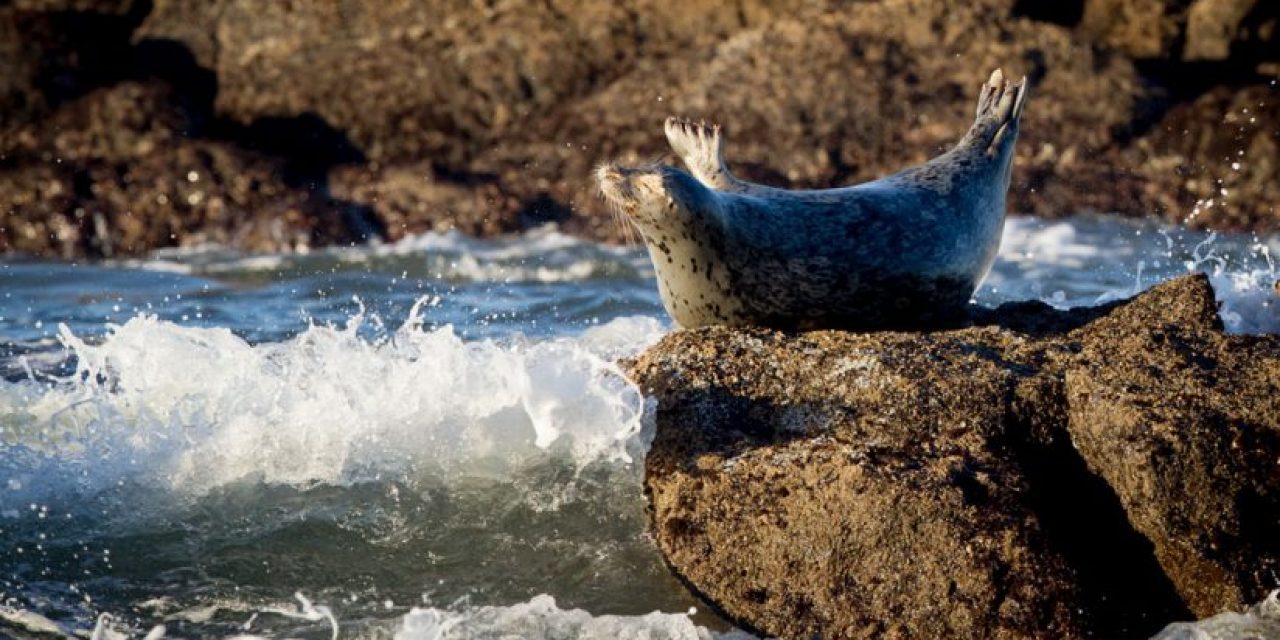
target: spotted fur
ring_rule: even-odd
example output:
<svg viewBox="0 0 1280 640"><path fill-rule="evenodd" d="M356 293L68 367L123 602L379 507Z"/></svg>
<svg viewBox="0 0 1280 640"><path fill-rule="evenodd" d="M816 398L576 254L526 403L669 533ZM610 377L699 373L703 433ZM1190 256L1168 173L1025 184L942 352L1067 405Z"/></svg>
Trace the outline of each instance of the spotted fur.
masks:
<svg viewBox="0 0 1280 640"><path fill-rule="evenodd" d="M734 177L723 162L723 133L718 126L669 118L664 129L671 145L690 172L659 164L631 168L605 164L596 173L604 197L640 229L657 272L660 294L669 313L683 327L717 324L768 326L782 328L873 328L919 326L960 314L991 265L998 250L1015 143L1026 92L1025 81L1007 82L998 69L981 89L975 122L954 149L924 164L869 183L836 189L791 191L745 182Z"/></svg>

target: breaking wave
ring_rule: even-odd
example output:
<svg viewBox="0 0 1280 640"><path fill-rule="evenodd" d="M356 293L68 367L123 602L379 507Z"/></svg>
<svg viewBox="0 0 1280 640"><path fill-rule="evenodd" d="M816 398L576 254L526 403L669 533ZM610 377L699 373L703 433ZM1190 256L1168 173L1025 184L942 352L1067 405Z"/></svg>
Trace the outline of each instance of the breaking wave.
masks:
<svg viewBox="0 0 1280 640"><path fill-rule="evenodd" d="M463 341L450 326L424 330L418 306L406 322L389 337L370 339L359 335L366 318L357 314L343 327L311 326L289 341L253 345L226 329L185 327L144 314L111 328L100 344L87 343L63 326L59 337L76 361L75 371L66 377L40 376L0 384L0 407L6 437L0 448L0 468L9 490L0 494L0 511L67 492L90 494L128 481L192 496L246 478L298 486L476 474L501 475L530 458L553 452L570 457L579 468L595 461L630 461L639 451L643 399L614 361L657 340L664 328L653 318L624 318L587 330L576 338Z"/></svg>

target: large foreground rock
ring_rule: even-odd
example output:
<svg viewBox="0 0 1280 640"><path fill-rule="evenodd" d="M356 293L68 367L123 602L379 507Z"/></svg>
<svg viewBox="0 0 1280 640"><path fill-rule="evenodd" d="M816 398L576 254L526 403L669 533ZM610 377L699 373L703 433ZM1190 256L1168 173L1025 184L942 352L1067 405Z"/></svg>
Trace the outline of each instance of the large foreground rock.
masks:
<svg viewBox="0 0 1280 640"><path fill-rule="evenodd" d="M1148 637L1170 622L1243 608L1280 584L1280 463L1280 338L1225 336L1216 315L1212 291L1203 277L1186 277L1109 308L1060 313L1037 305L1009 306L975 321L975 327L926 334L821 332L797 334L712 328L672 333L632 365L631 374L657 402L656 435L645 469L656 541L677 575L728 617L761 632L786 638L905 637Z"/></svg>

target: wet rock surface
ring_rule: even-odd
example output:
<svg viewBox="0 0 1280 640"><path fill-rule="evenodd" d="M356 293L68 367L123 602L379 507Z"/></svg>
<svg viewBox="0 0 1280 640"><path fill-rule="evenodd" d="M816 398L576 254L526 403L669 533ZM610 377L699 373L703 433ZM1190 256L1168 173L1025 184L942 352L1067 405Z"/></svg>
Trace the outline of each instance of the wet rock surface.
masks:
<svg viewBox="0 0 1280 640"><path fill-rule="evenodd" d="M79 224L76 209L100 209L107 223L132 217L147 230L112 242L118 252L222 239L249 248L285 248L450 228L488 236L552 222L577 235L614 241L623 235L594 195L589 170L603 160L652 159L666 153L659 125L671 114L722 121L729 132L728 160L742 176L788 187L826 187L876 178L934 155L958 138L970 122L973 93L993 67L1029 76L1034 84L1010 198L1012 211L1052 216L1092 210L1148 215L1220 228L1276 230L1278 113L1277 4L1246 0L1078 0L1073 2L882 0L867 2L686 2L674 13L664 3L563 0L547 3L262 3L245 0L22 0L0 8L0 250L52 255L103 255L94 235L54 230ZM176 146L216 149L281 188L244 208L248 226L278 231L227 232L227 222L179 208L142 213L132 208L185 178L184 162L149 162L146 154L120 156L139 179L121 182L63 156L89 157L94 148L53 147L48 141L72 130L74 140L114 136L80 113L134 83L165 85L166 100L136 105L126 117L149 128L164 127L175 114L184 124L171 129ZM69 170L85 187L68 193L34 187ZM103 204L94 191L127 192Z"/></svg>
<svg viewBox="0 0 1280 640"><path fill-rule="evenodd" d="M1280 585L1280 521L1280 337L1224 336L1208 281L1198 275L1165 283L1129 301L1063 313L1038 304L1009 305L974 318L967 328L925 333L786 333L713 328L674 332L631 365L631 376L657 401L655 438L645 466L654 537L677 576L728 617L762 633L784 637L1149 637L1170 622L1244 608Z"/></svg>

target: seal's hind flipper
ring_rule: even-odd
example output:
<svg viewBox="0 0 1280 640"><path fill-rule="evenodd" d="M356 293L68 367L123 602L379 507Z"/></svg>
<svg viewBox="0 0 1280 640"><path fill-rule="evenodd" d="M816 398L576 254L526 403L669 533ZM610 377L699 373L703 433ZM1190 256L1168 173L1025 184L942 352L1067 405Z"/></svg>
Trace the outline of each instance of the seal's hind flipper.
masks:
<svg viewBox="0 0 1280 640"><path fill-rule="evenodd" d="M716 190L726 190L732 186L734 180L724 165L722 154L723 143L720 125L709 125L704 122L694 122L673 117L667 119L664 128L669 144L695 177L707 187Z"/></svg>
<svg viewBox="0 0 1280 640"><path fill-rule="evenodd" d="M1016 130L1025 103L1027 82L1025 77L1018 81L1007 80L1000 69L996 69L982 88L979 97L975 122L966 137L969 143L988 154L994 154L1000 147L1000 143L1007 138L1012 130Z"/></svg>

